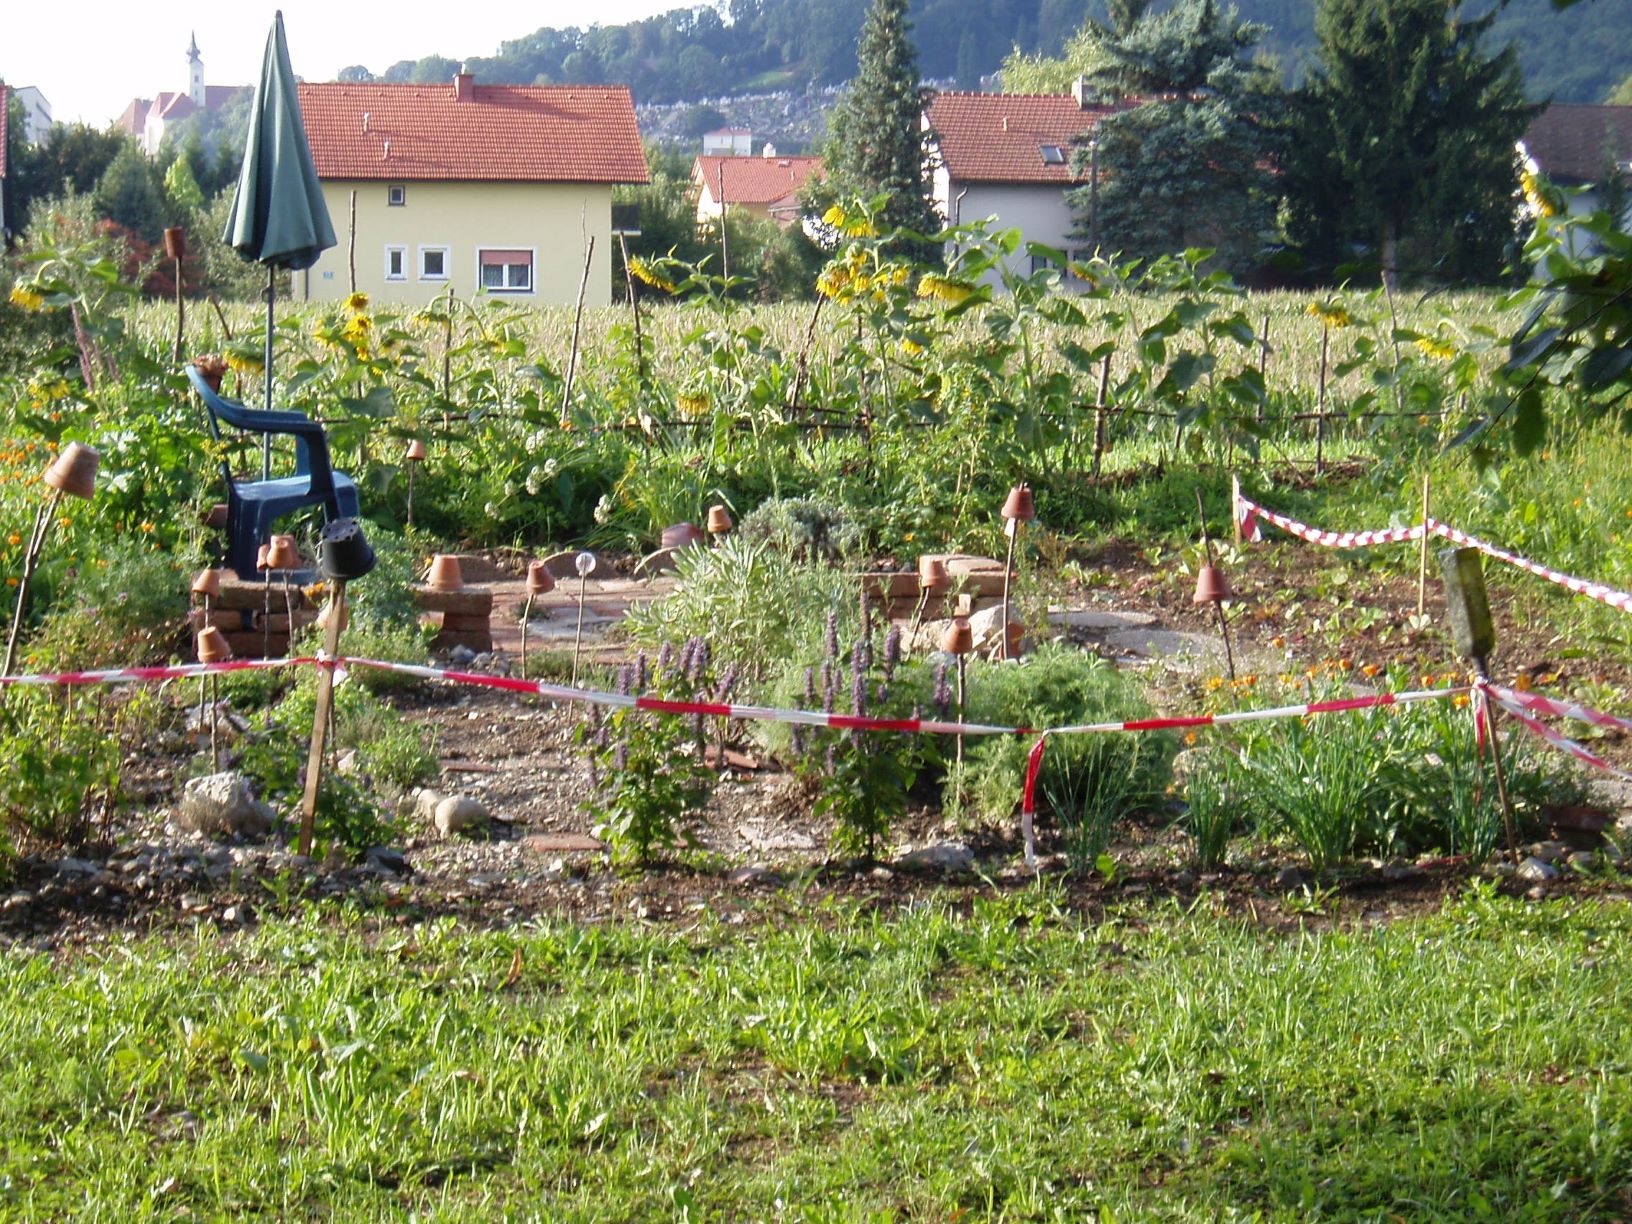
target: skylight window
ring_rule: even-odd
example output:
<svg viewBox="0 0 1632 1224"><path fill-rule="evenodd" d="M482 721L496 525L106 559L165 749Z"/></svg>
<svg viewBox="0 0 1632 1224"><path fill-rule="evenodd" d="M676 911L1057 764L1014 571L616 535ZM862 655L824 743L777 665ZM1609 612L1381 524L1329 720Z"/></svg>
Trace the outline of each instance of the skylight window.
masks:
<svg viewBox="0 0 1632 1224"><path fill-rule="evenodd" d="M1045 144L1039 146L1042 159L1045 164L1056 165L1064 164L1066 160L1064 151L1060 145Z"/></svg>

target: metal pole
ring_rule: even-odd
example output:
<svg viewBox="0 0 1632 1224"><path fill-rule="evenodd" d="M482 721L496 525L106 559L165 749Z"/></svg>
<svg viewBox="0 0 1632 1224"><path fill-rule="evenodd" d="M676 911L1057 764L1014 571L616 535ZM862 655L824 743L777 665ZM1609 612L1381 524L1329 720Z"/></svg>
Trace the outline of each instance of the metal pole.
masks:
<svg viewBox="0 0 1632 1224"><path fill-rule="evenodd" d="M264 389L264 409L272 409L274 303L275 297L275 269L269 265L266 293L266 316L263 361ZM270 479L271 435L267 434L263 436L263 480Z"/></svg>
<svg viewBox="0 0 1632 1224"><path fill-rule="evenodd" d="M1418 592L1416 614L1420 618L1425 614L1425 592L1429 545L1429 532L1428 528L1430 513L1431 473L1425 473L1423 481L1421 521L1423 532L1420 542Z"/></svg>
<svg viewBox="0 0 1632 1224"><path fill-rule="evenodd" d="M1090 168L1090 187L1089 232L1090 247L1094 254L1098 255L1099 245L1098 214L1099 182L1098 167L1098 137L1089 140Z"/></svg>

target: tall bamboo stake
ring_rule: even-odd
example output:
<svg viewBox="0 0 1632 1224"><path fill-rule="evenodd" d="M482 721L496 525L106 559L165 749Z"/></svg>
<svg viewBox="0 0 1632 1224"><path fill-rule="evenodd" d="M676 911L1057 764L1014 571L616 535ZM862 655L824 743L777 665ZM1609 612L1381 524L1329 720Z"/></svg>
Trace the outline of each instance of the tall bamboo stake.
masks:
<svg viewBox="0 0 1632 1224"><path fill-rule="evenodd" d="M1101 476L1102 460L1106 444L1106 413L1108 398L1108 386L1111 369L1111 354L1107 353L1102 360L1098 390L1096 400L1092 471L1093 478L1097 480Z"/></svg>
<svg viewBox="0 0 1632 1224"><path fill-rule="evenodd" d="M1327 385L1330 327L1323 323L1317 406L1317 443L1316 472L1318 476L1324 472L1324 457L1323 453L1326 419Z"/></svg>
<svg viewBox="0 0 1632 1224"><path fill-rule="evenodd" d="M310 856L315 828L315 814L320 790L324 756L325 735L329 728L332 714L334 676L333 660L338 659L340 638L345 618L346 579L335 579L330 609L324 635L323 650L327 663L319 668L315 711L302 806L302 820L298 849L300 854Z"/></svg>
<svg viewBox="0 0 1632 1224"><path fill-rule="evenodd" d="M587 241L584 266L577 297L571 345L566 375L564 380L560 419L563 429L568 423L572 389L575 377L580 344L581 323L585 297L592 262L595 236L590 234Z"/></svg>
<svg viewBox="0 0 1632 1224"><path fill-rule="evenodd" d="M1416 614L1419 619L1425 614L1425 598L1429 545L1429 532L1431 481L1431 472L1425 472L1423 480L1421 517L1422 533L1420 544L1418 585Z"/></svg>

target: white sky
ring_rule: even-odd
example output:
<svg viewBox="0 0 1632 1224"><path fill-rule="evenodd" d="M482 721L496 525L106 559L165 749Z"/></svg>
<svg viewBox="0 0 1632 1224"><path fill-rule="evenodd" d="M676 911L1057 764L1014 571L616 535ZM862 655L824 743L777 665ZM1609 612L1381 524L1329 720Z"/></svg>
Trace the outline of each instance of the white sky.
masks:
<svg viewBox="0 0 1632 1224"><path fill-rule="evenodd" d="M186 89L186 47L195 32L208 84L254 85L274 13L282 7L293 69L305 80L330 80L345 66L361 63L378 74L397 61L439 54L454 59L494 55L502 41L522 37L539 28L614 24L689 5L685 0L598 0L588 5L545 0L532 3L431 0L396 0L388 5L327 0L288 0L262 5L226 0L175 0L151 6L124 0L9 0L0 21L0 78L14 86L37 85L51 105L54 119L103 126L117 118L132 98Z"/></svg>

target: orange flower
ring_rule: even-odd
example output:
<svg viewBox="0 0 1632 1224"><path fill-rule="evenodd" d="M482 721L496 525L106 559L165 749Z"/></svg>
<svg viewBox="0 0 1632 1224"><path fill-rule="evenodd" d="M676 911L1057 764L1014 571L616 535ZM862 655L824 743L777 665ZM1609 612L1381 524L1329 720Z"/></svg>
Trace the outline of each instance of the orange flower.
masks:
<svg viewBox="0 0 1632 1224"><path fill-rule="evenodd" d="M1370 677L1374 677L1380 673L1381 669L1378 665L1369 663L1364 665L1360 669L1365 676Z"/></svg>

